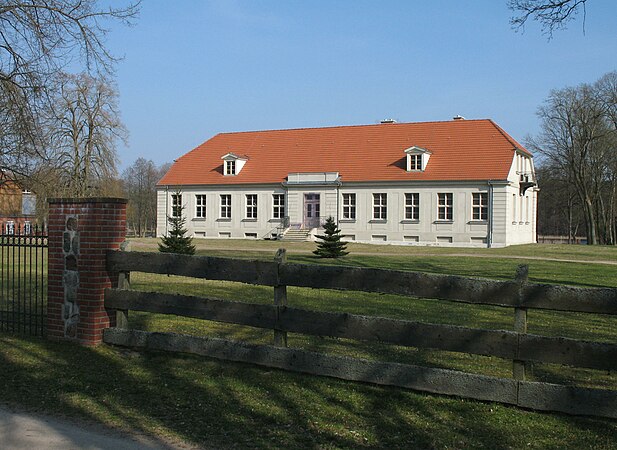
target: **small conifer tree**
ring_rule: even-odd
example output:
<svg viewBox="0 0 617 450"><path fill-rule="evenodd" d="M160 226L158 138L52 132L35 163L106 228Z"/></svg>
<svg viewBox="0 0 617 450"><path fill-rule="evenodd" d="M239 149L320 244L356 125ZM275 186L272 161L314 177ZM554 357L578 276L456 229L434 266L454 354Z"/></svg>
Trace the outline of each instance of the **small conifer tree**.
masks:
<svg viewBox="0 0 617 450"><path fill-rule="evenodd" d="M195 251L195 247L192 243L192 237L186 236L187 230L188 229L184 228L186 221L183 214L185 206L173 206L177 208L172 216L167 215L167 220L170 228L166 236L162 237L158 247L160 252L181 254L194 255ZM173 195L180 196L180 192Z"/></svg>
<svg viewBox="0 0 617 450"><path fill-rule="evenodd" d="M325 224L324 223L325 234L315 236L322 241L318 243L318 247L313 253L318 256L324 258L336 258L344 256L348 254L345 243L341 241L341 231L332 217L328 217Z"/></svg>

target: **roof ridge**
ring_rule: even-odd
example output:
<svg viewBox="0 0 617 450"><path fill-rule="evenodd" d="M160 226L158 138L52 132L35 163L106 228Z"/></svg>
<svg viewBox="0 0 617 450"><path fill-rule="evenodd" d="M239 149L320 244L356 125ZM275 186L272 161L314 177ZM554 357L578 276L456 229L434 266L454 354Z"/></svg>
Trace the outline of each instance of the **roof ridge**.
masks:
<svg viewBox="0 0 617 450"><path fill-rule="evenodd" d="M517 141L491 119L487 119L499 132L510 144L512 144L516 151L516 149L518 149L523 151L531 155L531 153L521 144Z"/></svg>
<svg viewBox="0 0 617 450"><path fill-rule="evenodd" d="M413 122L401 122L382 124L383 123L347 125L338 125L318 127L308 127L286 128L276 129L256 130L234 131L218 133L214 136L223 135L257 133L282 132L287 131L318 130L336 129L347 128L373 127L384 126L418 125L442 123L453 123L466 122L493 121L490 119L464 119L462 120L442 120Z"/></svg>

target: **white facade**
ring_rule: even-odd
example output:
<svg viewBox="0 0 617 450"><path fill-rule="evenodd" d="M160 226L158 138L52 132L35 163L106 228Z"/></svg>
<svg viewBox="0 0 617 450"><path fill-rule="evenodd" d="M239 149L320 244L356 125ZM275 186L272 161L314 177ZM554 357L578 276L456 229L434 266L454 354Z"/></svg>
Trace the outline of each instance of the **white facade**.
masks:
<svg viewBox="0 0 617 450"><path fill-rule="evenodd" d="M319 224L330 216L336 219L346 240L360 242L469 247L495 247L536 242L537 191L532 159L520 152L515 152L507 180L464 181L366 182L345 183L336 172L302 174L290 173L286 182L279 184L158 186L158 212L157 235L165 235L167 228L167 216L173 214L174 196L180 191L186 224L189 234L197 238L241 238L258 239L271 238L281 234L291 227L309 229L314 234L319 231ZM278 204L284 198L284 205Z"/></svg>

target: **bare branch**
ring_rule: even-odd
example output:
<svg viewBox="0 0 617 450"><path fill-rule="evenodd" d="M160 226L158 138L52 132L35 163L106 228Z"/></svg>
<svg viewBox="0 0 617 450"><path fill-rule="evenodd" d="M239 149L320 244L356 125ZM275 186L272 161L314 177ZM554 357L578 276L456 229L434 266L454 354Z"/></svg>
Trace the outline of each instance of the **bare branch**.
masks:
<svg viewBox="0 0 617 450"><path fill-rule="evenodd" d="M554 31L566 28L567 23L575 18L581 8L583 12L583 33L584 33L586 10L585 8L587 0L508 0L508 8L518 15L514 16L509 20L515 30L522 30L526 22L530 19L537 21L541 24L543 33L551 39Z"/></svg>
<svg viewBox="0 0 617 450"><path fill-rule="evenodd" d="M100 4L99 0L0 0L0 128L0 146L0 167L11 167L14 171L29 172L33 157L40 156L44 147L39 121L42 111L46 110L50 101L49 91L57 74L71 64L81 63L90 75L107 77L112 75L117 58L112 55L105 46L105 39L109 31L107 27L112 21L131 25L139 13L140 1L119 7L107 7Z"/></svg>

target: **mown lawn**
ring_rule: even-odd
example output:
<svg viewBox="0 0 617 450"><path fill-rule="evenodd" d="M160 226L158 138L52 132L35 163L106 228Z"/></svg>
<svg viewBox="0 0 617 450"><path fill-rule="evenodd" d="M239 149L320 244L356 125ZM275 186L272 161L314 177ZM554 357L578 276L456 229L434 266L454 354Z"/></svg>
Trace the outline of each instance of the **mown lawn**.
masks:
<svg viewBox="0 0 617 450"><path fill-rule="evenodd" d="M292 373L189 356L160 353L140 353L104 346L92 348L0 334L0 401L50 413L60 413L153 435L182 439L208 448L537 448L617 448L617 421L533 412L500 405ZM465 256L451 256L461 249L431 249L364 246L370 249L331 263L511 279L518 264L528 263L531 280L589 286L617 286L617 265L580 263L586 259L616 260L617 249L596 247L596 259L587 247L545 246L526 246L488 251L483 249L460 251ZM298 307L488 328L512 329L512 310L362 293L288 288L289 305ZM332 353L437 366L507 377L511 375L511 361L453 353L421 350L332 339L290 335L289 345ZM270 304L274 295L271 288L230 283L133 273L130 280L134 289L180 293ZM539 312L529 312L530 332L612 342L617 338L617 322L612 318L592 315ZM272 331L160 315L130 313L130 326L155 331L171 331L271 343ZM532 378L588 386L616 388L616 379L612 373L550 366L535 366ZM207 241L208 249L201 243L200 254L261 259L271 259L279 243L251 243L248 248L232 241ZM288 260L301 263L323 263L308 253L314 243L288 247ZM572 259L575 263L517 258L545 256L555 259Z"/></svg>
<svg viewBox="0 0 617 450"><path fill-rule="evenodd" d="M4 403L16 404L29 409L71 416L152 435L183 439L210 448L485 448L493 449L526 448L617 449L617 421L532 412L496 404L419 393L402 389L381 387L286 372L189 356L154 353L140 354L108 347L86 348L66 343L55 343L32 338L19 338L0 334L0 397Z"/></svg>
<svg viewBox="0 0 617 450"><path fill-rule="evenodd" d="M306 253L307 243L288 247L288 262L308 264L333 264L462 275L512 280L518 264L529 264L530 281L589 286L617 286L617 264L588 264L550 260L494 258L484 256L484 249L468 249L471 255L482 253L483 257L418 255L419 247L405 247L411 255L383 255L378 251L388 252L393 246L371 246L373 254L350 255L339 260L323 260ZM480 328L513 330L514 313L512 309L376 294L288 287L288 305L300 308L387 317L431 323L439 323ZM459 353L407 348L383 344L289 334L289 346L340 355L434 366L503 377L511 377L512 361ZM151 274L133 273L131 287L138 290L165 292L258 303L273 303L273 291L270 287ZM529 310L529 333L551 336L561 336L594 341L617 342L617 318L598 315ZM249 327L161 315L131 312L130 327L151 331L168 331L241 340L256 343L272 344L272 331ZM617 385L617 378L613 373L552 365L535 364L530 380L575 384L590 387L610 388ZM199 249L199 254L217 256L240 255L244 258L269 260L274 254L257 250L238 251L243 241L226 241L231 247L227 250ZM580 246L568 252L579 257L588 257L587 247ZM559 257L560 246L549 246L551 254ZM607 258L617 253L616 249L602 247L609 250ZM532 246L538 256L543 246ZM519 256L520 248L512 247L514 256ZM266 243L268 250L276 243ZM505 249L498 249L506 256Z"/></svg>

